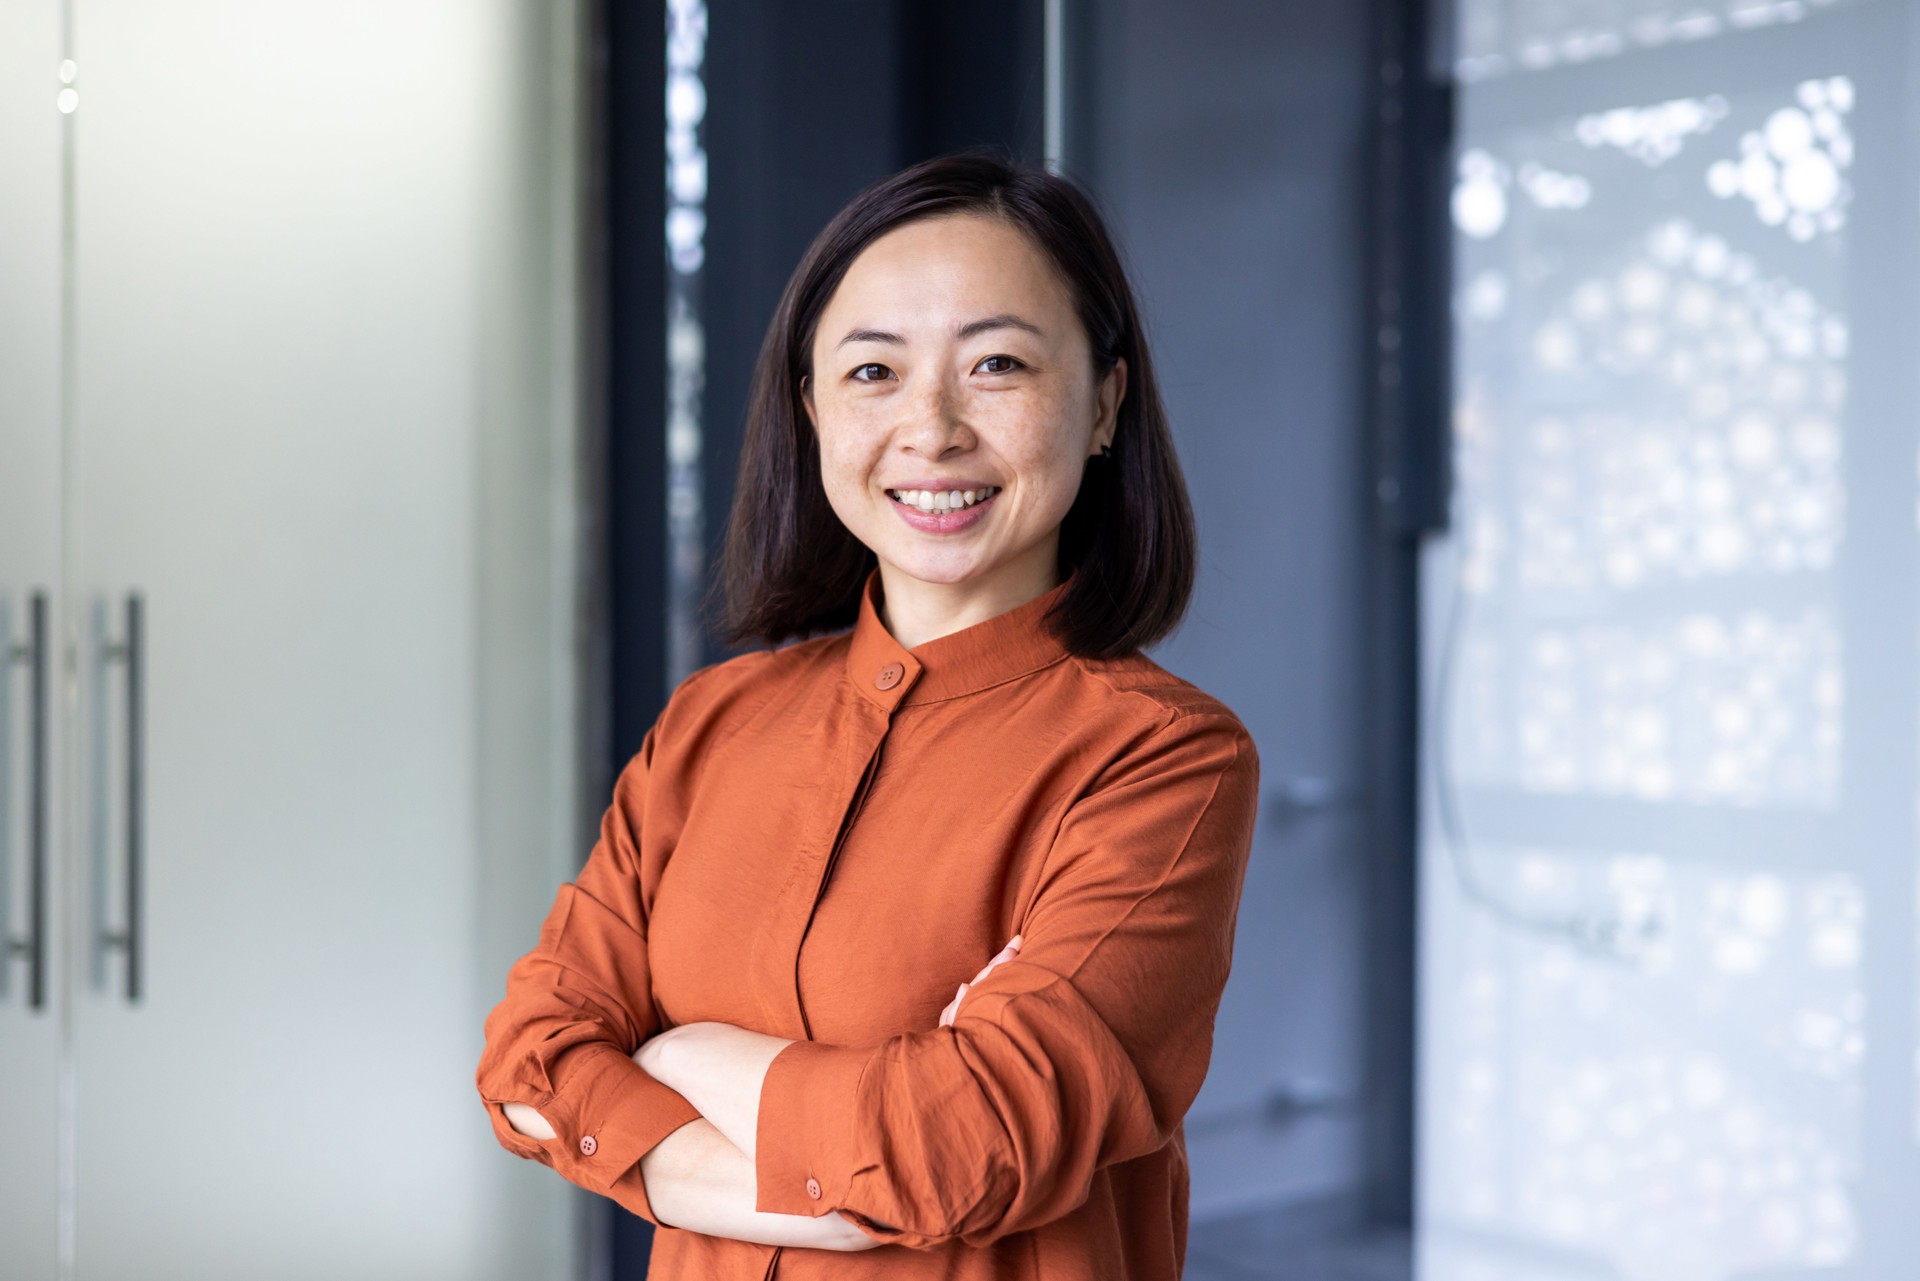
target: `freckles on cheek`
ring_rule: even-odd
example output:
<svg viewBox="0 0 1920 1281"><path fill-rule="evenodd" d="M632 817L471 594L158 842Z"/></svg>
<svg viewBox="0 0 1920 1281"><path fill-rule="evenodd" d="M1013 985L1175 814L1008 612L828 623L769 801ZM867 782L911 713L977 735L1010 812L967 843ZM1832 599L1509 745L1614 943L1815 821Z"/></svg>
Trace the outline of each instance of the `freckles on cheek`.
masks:
<svg viewBox="0 0 1920 1281"><path fill-rule="evenodd" d="M994 407L993 420L1003 439L1005 449L1026 461L1044 464L1070 456L1075 450L1076 427L1089 413L1077 397L1069 395L1048 395L1012 401Z"/></svg>

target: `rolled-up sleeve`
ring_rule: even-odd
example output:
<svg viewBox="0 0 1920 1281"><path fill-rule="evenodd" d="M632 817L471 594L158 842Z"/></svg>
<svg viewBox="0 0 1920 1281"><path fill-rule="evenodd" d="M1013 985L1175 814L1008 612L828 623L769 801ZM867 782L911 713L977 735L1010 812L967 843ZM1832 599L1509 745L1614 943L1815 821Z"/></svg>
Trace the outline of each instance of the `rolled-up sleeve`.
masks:
<svg viewBox="0 0 1920 1281"><path fill-rule="evenodd" d="M650 730L639 752L621 773L594 848L575 881L561 885L533 950L510 967L505 997L487 1016L476 1084L500 1144L515 1154L548 1165L564 1177L658 1224L636 1166L642 1156L673 1131L701 1115L682 1095L648 1075L630 1056L660 1026L652 1000L638 846L655 735ZM555 1131L555 1138L542 1141L516 1132L501 1107L511 1101L535 1108Z"/></svg>
<svg viewBox="0 0 1920 1281"><path fill-rule="evenodd" d="M1061 1217L1085 1202L1098 1170L1166 1145L1202 1085L1210 1057L1214 1020L1231 964L1234 930L1257 810L1258 758L1249 734L1231 713L1179 713L1121 754L1065 813L1024 922L1021 951L969 991L952 1026L902 1034L870 1048L797 1041L773 1059L763 1083L756 1130L757 1210L811 1216L837 1209L877 1239L922 1249L957 1238L977 1247Z"/></svg>

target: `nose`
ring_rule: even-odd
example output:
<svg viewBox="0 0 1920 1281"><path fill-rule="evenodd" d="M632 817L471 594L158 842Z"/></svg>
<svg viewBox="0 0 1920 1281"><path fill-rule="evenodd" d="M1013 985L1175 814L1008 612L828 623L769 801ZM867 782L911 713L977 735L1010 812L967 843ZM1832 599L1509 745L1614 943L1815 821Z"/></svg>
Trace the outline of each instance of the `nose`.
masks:
<svg viewBox="0 0 1920 1281"><path fill-rule="evenodd" d="M928 378L922 384L918 393L908 404L907 412L896 433L899 443L929 457L939 457L957 447L966 448L972 445L972 434L961 405L958 389L946 378Z"/></svg>

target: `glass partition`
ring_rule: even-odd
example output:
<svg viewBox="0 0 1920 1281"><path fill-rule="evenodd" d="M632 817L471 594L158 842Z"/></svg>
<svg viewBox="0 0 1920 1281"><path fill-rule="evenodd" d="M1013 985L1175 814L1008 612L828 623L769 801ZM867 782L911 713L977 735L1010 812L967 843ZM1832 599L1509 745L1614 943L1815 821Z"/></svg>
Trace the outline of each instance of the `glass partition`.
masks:
<svg viewBox="0 0 1920 1281"><path fill-rule="evenodd" d="M1908 5L1854 0L1665 4L1464 0L1453 19L1457 122L1450 203L1455 488L1451 532L1424 551L1419 1256L1422 1281L1905 1279L1920 1269L1915 1091L1916 473L1914 322L1913 16Z"/></svg>

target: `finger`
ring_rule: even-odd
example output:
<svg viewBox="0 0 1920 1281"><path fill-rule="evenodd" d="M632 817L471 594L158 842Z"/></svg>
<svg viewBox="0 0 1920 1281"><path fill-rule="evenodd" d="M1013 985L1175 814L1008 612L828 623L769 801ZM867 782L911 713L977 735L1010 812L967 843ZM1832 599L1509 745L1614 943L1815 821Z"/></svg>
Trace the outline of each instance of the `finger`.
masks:
<svg viewBox="0 0 1920 1281"><path fill-rule="evenodd" d="M990 960L974 977L973 982L977 983L982 980L998 965L1014 959L1018 953L1018 935L1015 941L1011 942Z"/></svg>
<svg viewBox="0 0 1920 1281"><path fill-rule="evenodd" d="M996 965L1001 964L1016 958L1020 950L1016 943L1009 943L987 964L989 969Z"/></svg>

